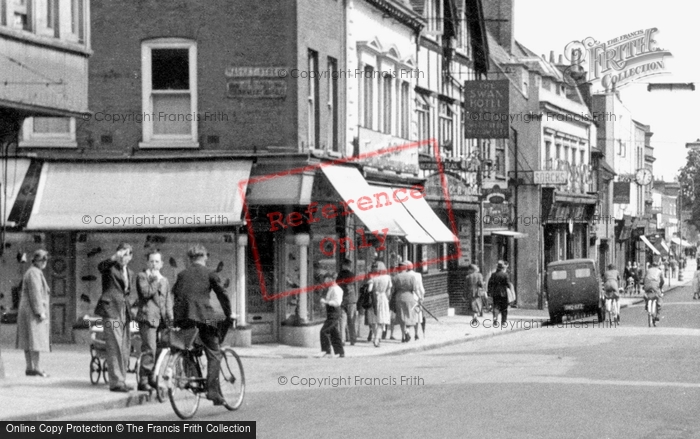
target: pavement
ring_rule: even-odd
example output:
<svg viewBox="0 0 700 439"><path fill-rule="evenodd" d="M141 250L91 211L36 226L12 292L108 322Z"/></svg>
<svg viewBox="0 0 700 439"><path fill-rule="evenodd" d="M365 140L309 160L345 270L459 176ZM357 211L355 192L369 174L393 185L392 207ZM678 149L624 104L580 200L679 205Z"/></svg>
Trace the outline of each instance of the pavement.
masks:
<svg viewBox="0 0 700 439"><path fill-rule="evenodd" d="M102 381L95 385L91 384L89 376L91 355L87 346L74 344L54 345L51 353L42 355L42 368L50 374L49 378L29 377L24 375L25 363L23 351L15 349L13 340L8 340L7 324L0 327L0 338L6 378L0 381L0 393L4 402L12 402L0 404L0 420L40 421L94 411L122 408L154 403L145 392L117 393L109 392L106 384ZM375 357L400 355L433 349L540 327L549 321L548 310L510 308L507 327L494 327L488 312L475 326L470 316L459 316L441 317L438 322L428 319L425 337L402 344L399 340L383 340L379 349L366 341L367 327L362 328L363 337L353 346L346 345L346 357ZM262 358L273 359L296 358L312 358L320 354L318 348L304 348L275 344L261 344L246 348L235 348L242 358ZM685 269L683 282L672 282L672 289L689 284L695 267ZM621 298L621 309L643 301L641 295ZM135 385L135 375L131 374L127 377L127 383ZM400 332L397 326L396 335Z"/></svg>

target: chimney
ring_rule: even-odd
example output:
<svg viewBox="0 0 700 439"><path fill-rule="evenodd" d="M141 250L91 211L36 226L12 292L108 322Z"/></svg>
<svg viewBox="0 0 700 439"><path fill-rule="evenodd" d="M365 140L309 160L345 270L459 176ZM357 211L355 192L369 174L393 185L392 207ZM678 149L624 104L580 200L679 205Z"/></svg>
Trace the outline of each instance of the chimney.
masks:
<svg viewBox="0 0 700 439"><path fill-rule="evenodd" d="M514 0L483 0L482 5L485 23L487 29L501 46L510 54L514 46Z"/></svg>
<svg viewBox="0 0 700 439"><path fill-rule="evenodd" d="M554 51L552 51L554 50L550 51L549 59L549 63L554 64L555 60L554 57Z"/></svg>

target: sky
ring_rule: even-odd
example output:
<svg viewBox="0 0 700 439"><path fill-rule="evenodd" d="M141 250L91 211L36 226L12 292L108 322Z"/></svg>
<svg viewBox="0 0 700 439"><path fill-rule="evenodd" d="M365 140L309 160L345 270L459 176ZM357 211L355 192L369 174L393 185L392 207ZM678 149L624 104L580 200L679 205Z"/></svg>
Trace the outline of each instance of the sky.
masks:
<svg viewBox="0 0 700 439"><path fill-rule="evenodd" d="M654 178L671 181L685 163L687 154L685 144L700 138L700 119L698 119L700 99L700 53L695 32L700 5L694 1L668 0L589 0L582 2L555 0L515 0L515 39L539 55L545 54L549 58L550 51L554 51L556 60L568 43L590 37L602 42L639 30L656 27L658 31L654 35L656 46L671 52L673 56L665 58L665 69L669 74L644 78L619 90L622 102L631 112L635 120L650 126L653 133L651 144L655 149ZM647 91L648 83L695 83L697 91Z"/></svg>

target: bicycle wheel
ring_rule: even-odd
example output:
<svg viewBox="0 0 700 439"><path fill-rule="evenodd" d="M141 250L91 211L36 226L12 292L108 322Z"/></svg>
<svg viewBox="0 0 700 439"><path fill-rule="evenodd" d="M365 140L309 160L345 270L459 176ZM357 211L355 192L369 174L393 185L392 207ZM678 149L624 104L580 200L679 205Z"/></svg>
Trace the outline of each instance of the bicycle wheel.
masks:
<svg viewBox="0 0 700 439"><path fill-rule="evenodd" d="M161 351L154 366L153 374L154 374L153 380L156 388L156 397L159 402L163 403L167 399L168 391L170 384L171 376L168 371L173 369L168 369L169 363L172 356L168 347L161 350Z"/></svg>
<svg viewBox="0 0 700 439"><path fill-rule="evenodd" d="M108 383L108 368L106 359L105 359L101 361L102 367L103 382Z"/></svg>
<svg viewBox="0 0 700 439"><path fill-rule="evenodd" d="M102 372L101 363L99 357L93 356L90 362L90 380L93 385L96 385L99 381Z"/></svg>
<svg viewBox="0 0 700 439"><path fill-rule="evenodd" d="M224 406L229 410L237 410L241 405L243 401L245 392L245 379L243 367L240 359L236 352L230 347L222 348L222 358L220 364L220 382L221 392L225 400Z"/></svg>
<svg viewBox="0 0 700 439"><path fill-rule="evenodd" d="M197 367L196 363L187 352L180 352L171 357L168 368L171 370L165 372L170 375L170 385L168 389L169 398L174 411L182 419L189 419L195 414L198 408L200 397L199 389L200 385L196 380L201 378L201 374Z"/></svg>

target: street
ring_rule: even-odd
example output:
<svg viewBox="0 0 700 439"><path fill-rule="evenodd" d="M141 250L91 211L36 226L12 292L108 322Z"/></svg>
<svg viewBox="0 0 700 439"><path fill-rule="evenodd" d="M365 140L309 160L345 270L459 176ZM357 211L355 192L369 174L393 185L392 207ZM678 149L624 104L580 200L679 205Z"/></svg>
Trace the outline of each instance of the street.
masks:
<svg viewBox="0 0 700 439"><path fill-rule="evenodd" d="M244 359L247 384L246 400L238 412L228 412L203 400L195 420L257 420L258 438L308 438L340 435L350 437L512 437L682 438L700 437L700 420L696 415L700 391L697 349L700 332L700 301L693 301L690 286L666 294L662 320L657 328L648 328L643 304L622 309L620 326L600 325L590 319L522 331L425 352L390 357L330 359ZM178 420L168 403L70 416L64 420ZM321 381L310 388L306 382L313 378Z"/></svg>

